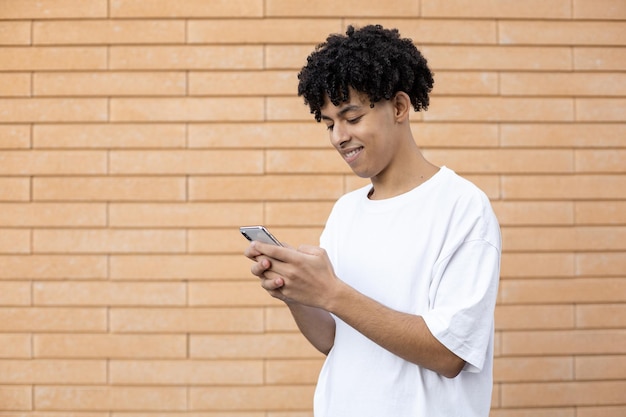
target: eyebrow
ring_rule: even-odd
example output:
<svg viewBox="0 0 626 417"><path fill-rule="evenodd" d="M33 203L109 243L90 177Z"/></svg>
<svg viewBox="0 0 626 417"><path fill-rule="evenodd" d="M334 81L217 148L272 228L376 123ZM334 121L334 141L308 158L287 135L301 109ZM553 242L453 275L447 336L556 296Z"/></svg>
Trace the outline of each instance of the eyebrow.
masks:
<svg viewBox="0 0 626 417"><path fill-rule="evenodd" d="M361 106L357 105L347 105L347 106L341 109L337 114L338 117L342 117L345 113L352 111L357 110L361 108ZM328 120L332 120L330 121L334 120L328 116L322 114L320 119Z"/></svg>

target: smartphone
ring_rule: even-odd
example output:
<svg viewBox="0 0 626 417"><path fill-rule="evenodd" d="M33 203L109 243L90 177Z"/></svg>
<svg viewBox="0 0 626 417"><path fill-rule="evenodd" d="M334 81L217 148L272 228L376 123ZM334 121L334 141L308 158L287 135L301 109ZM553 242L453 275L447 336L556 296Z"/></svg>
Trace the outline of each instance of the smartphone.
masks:
<svg viewBox="0 0 626 417"><path fill-rule="evenodd" d="M257 225L259 226L246 226L240 227L240 231L243 236L250 241L259 241L265 243L273 244L279 246L284 246L263 226Z"/></svg>

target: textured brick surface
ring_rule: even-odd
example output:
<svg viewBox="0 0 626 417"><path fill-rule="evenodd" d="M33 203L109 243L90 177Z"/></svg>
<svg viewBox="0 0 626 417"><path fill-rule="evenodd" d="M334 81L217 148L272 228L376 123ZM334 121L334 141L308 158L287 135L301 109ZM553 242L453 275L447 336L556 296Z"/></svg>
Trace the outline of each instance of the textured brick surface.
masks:
<svg viewBox="0 0 626 417"><path fill-rule="evenodd" d="M626 3L622 0L495 1L491 0L311 1L297 0L0 0L0 417L312 417L312 393L323 358L303 338L284 305L268 296L249 273L250 262L241 255L246 243L236 231L241 224L266 224L285 243L315 245L333 203L339 196L368 182L354 176L331 149L324 126L316 124L296 93L297 75L309 52L331 32L342 32L348 24L379 23L397 28L420 47L436 74L430 110L411 116L415 139L430 160L458 171L487 192L502 226L503 248L501 281L496 312L496 352L491 417L623 417L626 413L626 111Z"/></svg>

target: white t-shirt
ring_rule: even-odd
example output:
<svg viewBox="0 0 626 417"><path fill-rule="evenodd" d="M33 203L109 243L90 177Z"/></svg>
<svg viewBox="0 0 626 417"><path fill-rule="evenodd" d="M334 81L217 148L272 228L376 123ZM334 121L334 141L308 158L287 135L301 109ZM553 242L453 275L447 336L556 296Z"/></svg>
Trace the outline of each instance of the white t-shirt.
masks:
<svg viewBox="0 0 626 417"><path fill-rule="evenodd" d="M488 417L491 401L494 327L494 311L498 285L501 247L500 230L488 199L479 188L443 166L432 178L407 193L386 200L368 200L369 185L341 197L334 206L321 237L321 246L327 250L337 276L358 291L395 310L422 316L432 334L442 343L467 363L464 369L456 378L450 379L404 360L379 346L336 317L335 343L322 368L315 393L314 408L316 417Z"/></svg>

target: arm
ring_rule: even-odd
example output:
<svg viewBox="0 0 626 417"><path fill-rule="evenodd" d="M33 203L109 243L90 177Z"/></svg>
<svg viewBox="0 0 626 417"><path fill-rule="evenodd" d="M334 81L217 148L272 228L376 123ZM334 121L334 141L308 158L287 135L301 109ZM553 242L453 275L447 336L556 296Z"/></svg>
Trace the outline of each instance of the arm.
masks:
<svg viewBox="0 0 626 417"><path fill-rule="evenodd" d="M285 302L289 309L300 331L315 348L327 356L334 343L335 327L335 321L328 312L322 309L301 304L288 299L284 295L280 289L284 284L284 280L281 276L276 276L269 271L272 264L270 259L263 255L255 247L251 244L244 254L255 262L251 269L252 273L260 278L262 287L267 290L270 295Z"/></svg>
<svg viewBox="0 0 626 417"><path fill-rule="evenodd" d="M276 247L255 242L252 246L272 260L264 275L269 279L263 283L265 289L271 288L280 294L279 298L332 313L379 345L406 360L448 377L454 377L461 371L465 363L443 345L431 334L422 317L393 310L360 293L343 282L335 276L332 266L324 250L316 247L302 247L297 250Z"/></svg>

